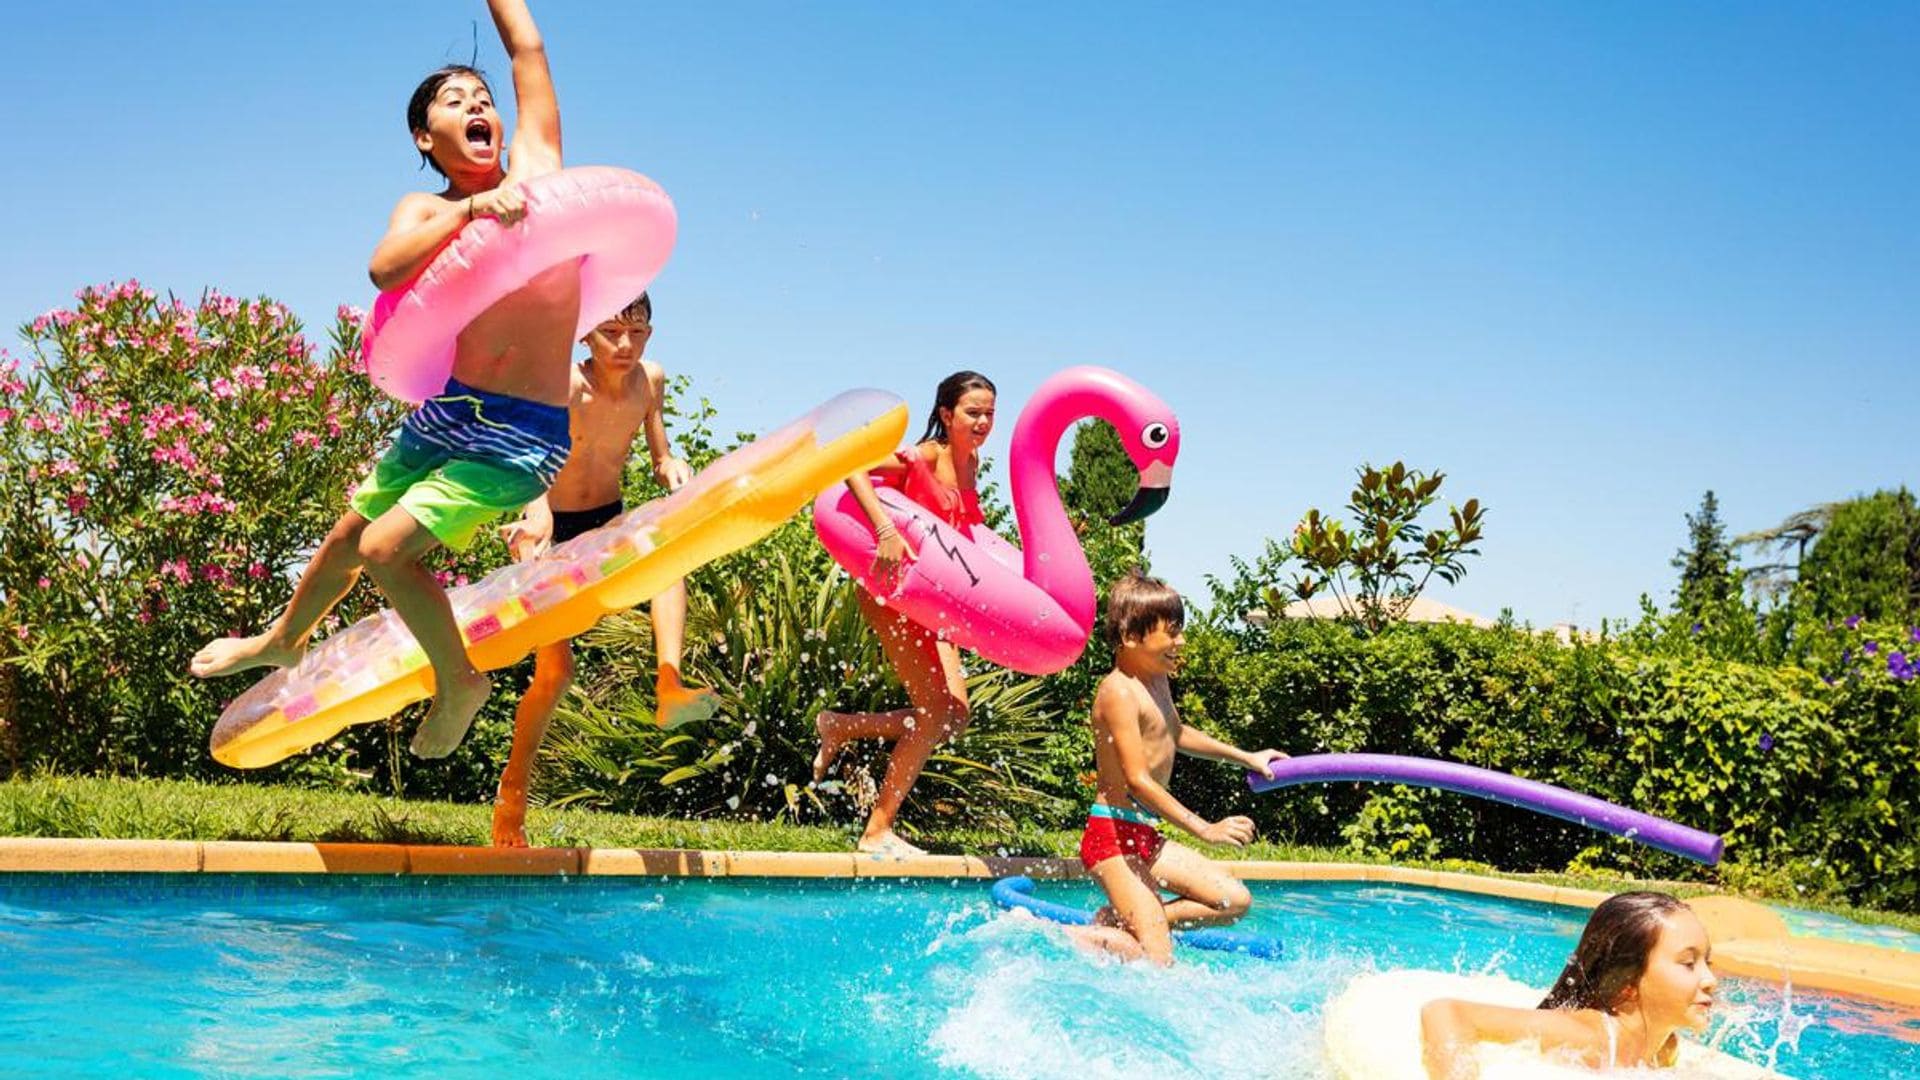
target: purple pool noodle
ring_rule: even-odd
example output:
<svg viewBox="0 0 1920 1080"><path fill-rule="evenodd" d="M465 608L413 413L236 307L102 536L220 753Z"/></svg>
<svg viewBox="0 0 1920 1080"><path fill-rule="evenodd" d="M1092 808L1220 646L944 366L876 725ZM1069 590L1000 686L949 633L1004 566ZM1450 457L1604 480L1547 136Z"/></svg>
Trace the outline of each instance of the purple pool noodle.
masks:
<svg viewBox="0 0 1920 1080"><path fill-rule="evenodd" d="M1322 754L1273 761L1271 778L1258 772L1248 773L1249 786L1256 792L1305 783L1356 781L1390 783L1439 789L1482 798L1544 814L1630 839L1711 866L1719 861L1725 844L1722 837L1554 786L1472 766L1434 759L1378 754Z"/></svg>

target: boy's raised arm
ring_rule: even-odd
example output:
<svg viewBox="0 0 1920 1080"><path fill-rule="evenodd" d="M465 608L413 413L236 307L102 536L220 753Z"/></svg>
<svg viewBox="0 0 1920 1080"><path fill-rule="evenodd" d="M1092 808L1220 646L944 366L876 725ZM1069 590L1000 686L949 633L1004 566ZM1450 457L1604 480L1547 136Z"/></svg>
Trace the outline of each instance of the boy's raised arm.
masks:
<svg viewBox="0 0 1920 1080"><path fill-rule="evenodd" d="M489 0L489 9L510 60L515 93L516 120L511 151L514 166L524 165L533 175L561 168L561 137L558 107L544 42L525 0Z"/></svg>

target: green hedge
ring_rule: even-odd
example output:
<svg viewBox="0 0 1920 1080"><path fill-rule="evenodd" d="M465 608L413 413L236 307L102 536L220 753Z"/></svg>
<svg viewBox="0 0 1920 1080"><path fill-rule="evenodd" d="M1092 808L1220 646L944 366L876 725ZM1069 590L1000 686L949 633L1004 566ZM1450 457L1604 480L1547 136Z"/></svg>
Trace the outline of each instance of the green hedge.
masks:
<svg viewBox="0 0 1920 1080"><path fill-rule="evenodd" d="M1768 876L1773 886L1908 911L1920 908L1920 831L1910 810L1920 803L1920 681L1895 679L1883 665L1864 663L1834 677L1791 666L1756 666L1678 650L1641 650L1616 642L1566 644L1518 629L1412 624L1369 639L1335 624L1284 622L1266 631L1201 626L1192 631L1180 700L1187 715L1246 747L1271 746L1293 753L1360 751L1442 757L1551 783L1722 834L1728 842L1724 877ZM1714 873L1642 846L1481 799L1382 785L1301 786L1250 799L1238 776L1188 768L1175 784L1202 812L1215 815L1250 806L1265 831L1294 841L1425 858L1468 858L1510 868L1606 868L1659 877L1699 877Z"/></svg>

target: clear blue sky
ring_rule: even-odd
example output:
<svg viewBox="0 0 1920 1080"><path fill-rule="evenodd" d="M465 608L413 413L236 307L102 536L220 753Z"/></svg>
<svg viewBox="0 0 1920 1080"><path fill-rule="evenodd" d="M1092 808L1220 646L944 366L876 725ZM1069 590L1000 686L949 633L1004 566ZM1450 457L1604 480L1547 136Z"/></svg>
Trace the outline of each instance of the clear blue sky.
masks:
<svg viewBox="0 0 1920 1080"><path fill-rule="evenodd" d="M1917 480L1920 281L1920 10L1910 5L1529 4L1320 6L767 4L642 4L537 3L556 72L569 162L632 166L665 184L681 211L681 244L657 288L655 356L716 402L726 427L766 428L854 384L888 387L924 408L937 378L960 366L989 372L1011 407L1055 367L1093 361L1134 374L1174 404L1186 432L1172 500L1150 526L1157 568L1187 590L1289 529L1307 507L1337 508L1363 458L1446 470L1449 494L1490 505L1484 555L1444 601L1546 623L1632 614L1641 591L1668 597L1685 514L1713 487L1735 531L1769 525L1806 505ZM12 5L9 59L1 68L0 320L13 326L65 301L83 283L134 276L161 289L273 294L315 324L342 301L368 302L365 261L399 195L427 185L403 126L404 103L421 74L467 54L478 19L481 62L504 88L507 72L480 3Z"/></svg>

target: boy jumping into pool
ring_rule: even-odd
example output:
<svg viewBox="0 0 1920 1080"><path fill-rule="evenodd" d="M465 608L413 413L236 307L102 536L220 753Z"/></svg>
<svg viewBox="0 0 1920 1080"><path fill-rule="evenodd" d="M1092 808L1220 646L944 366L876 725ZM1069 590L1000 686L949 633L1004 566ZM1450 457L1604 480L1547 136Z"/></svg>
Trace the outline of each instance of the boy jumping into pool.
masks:
<svg viewBox="0 0 1920 1080"><path fill-rule="evenodd" d="M672 455L664 424L665 372L659 364L643 358L652 331L650 298L644 293L612 319L599 325L584 339L590 354L572 370L569 408L573 451L548 492L528 505L524 518L501 529L509 550L521 561L537 558L546 548L607 524L623 512L622 480L634 439L644 430L654 478L673 492L692 477L687 463ZM512 751L499 783L492 829L494 846L527 847L524 825L531 767L552 715L574 674L571 644L564 641L537 649L533 678L517 707ZM679 675L686 607L684 582L677 581L650 603L657 658L655 720L669 728L711 717L715 705L711 690L685 688Z"/></svg>
<svg viewBox="0 0 1920 1080"><path fill-rule="evenodd" d="M577 262L544 271L473 319L457 338L451 381L411 416L305 569L286 611L261 635L214 640L192 657L190 671L203 679L261 666L288 666L300 660L314 627L367 569L420 644L435 673L435 701L410 743L415 755L442 758L458 746L490 690L490 681L470 664L448 598L420 559L439 544L462 551L488 522L541 496L567 459L571 345L581 300ZM465 65L442 68L421 81L407 107L407 123L424 162L448 180L440 193L409 193L399 201L368 268L375 287L386 291L410 281L469 220L491 216L509 227L522 220L527 207L517 185L562 168L559 113L543 41L524 0L489 0L490 13L510 60L518 115L508 170L501 156L503 126L482 73Z"/></svg>
<svg viewBox="0 0 1920 1080"><path fill-rule="evenodd" d="M1154 826L1163 819L1206 842L1242 846L1254 837L1252 820L1239 815L1210 823L1187 808L1167 790L1176 751L1264 772L1271 761L1288 756L1271 748L1247 753L1183 724L1173 702L1169 678L1179 669L1185 609L1179 593L1163 582L1135 573L1118 580L1111 589L1104 626L1116 649L1115 667L1099 684L1092 709L1098 800L1090 809L1080 847L1081 859L1110 900L1089 927L1076 931L1082 939L1126 959L1146 958L1162 966L1171 965L1171 929L1176 926L1223 925L1241 918L1252 902L1248 890L1220 866L1181 844L1164 839ZM1162 887L1177 894L1172 900L1162 900Z"/></svg>

